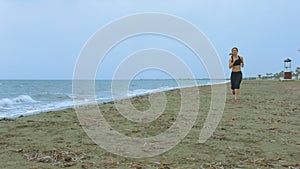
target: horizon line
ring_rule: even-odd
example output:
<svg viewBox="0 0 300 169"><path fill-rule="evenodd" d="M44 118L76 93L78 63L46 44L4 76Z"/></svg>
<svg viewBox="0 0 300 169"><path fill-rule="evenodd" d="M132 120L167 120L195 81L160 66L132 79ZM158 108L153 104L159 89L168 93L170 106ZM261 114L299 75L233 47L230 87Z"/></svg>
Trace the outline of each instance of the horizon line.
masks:
<svg viewBox="0 0 300 169"><path fill-rule="evenodd" d="M14 81L22 80L26 80L31 81L38 80L43 81L43 80L47 81L49 80L53 80L60 81L58 80L65 81L82 80L96 80L94 81L101 80L227 80L231 78L178 78L174 79L170 78L141 78L139 79L0 79L0 81L8 81L13 80L11 81L16 80ZM256 77L251 76L249 77L243 77L243 79L254 78L258 78Z"/></svg>

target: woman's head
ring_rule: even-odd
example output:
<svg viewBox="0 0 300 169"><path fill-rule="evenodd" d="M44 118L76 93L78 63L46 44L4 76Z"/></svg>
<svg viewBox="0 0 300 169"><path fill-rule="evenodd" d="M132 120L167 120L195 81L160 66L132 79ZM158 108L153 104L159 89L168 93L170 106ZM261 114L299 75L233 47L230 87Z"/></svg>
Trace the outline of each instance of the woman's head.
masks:
<svg viewBox="0 0 300 169"><path fill-rule="evenodd" d="M233 55L237 55L238 51L238 48L237 47L233 47L231 51Z"/></svg>

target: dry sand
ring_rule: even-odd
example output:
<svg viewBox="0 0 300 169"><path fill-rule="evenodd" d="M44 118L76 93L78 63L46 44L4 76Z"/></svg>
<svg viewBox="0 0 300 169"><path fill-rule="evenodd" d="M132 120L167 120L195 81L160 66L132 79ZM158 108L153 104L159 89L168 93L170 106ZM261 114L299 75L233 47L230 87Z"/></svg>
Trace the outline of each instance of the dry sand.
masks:
<svg viewBox="0 0 300 169"><path fill-rule="evenodd" d="M88 137L79 124L76 114L73 109L55 111L13 119L1 119L0 124L0 168L6 169L25 168L58 168L62 167L75 168L300 168L300 81L281 82L277 81L253 81L242 81L240 100L238 104L233 104L229 84L225 85L228 90L226 104L222 120L211 138L203 144L198 144L199 133L210 106L210 86L200 87L201 111L196 123L188 135L176 147L165 153L151 158L133 159L121 157L105 151L97 145ZM153 136L165 130L172 125L179 109L180 93L177 89L166 92L168 100L167 106L163 115L153 122L144 125L129 122L119 114L112 103L108 103L99 105L105 117L116 130L128 136L141 137ZM149 107L148 96L141 96L130 99L138 110L145 110Z"/></svg>

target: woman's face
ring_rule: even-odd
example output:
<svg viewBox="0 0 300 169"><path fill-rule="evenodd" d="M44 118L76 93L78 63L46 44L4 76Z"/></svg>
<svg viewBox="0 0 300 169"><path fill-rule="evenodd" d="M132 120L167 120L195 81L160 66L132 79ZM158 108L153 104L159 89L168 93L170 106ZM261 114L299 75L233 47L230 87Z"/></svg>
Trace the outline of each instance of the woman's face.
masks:
<svg viewBox="0 0 300 169"><path fill-rule="evenodd" d="M237 55L238 52L237 49L233 48L235 49L232 49L232 53L233 55Z"/></svg>

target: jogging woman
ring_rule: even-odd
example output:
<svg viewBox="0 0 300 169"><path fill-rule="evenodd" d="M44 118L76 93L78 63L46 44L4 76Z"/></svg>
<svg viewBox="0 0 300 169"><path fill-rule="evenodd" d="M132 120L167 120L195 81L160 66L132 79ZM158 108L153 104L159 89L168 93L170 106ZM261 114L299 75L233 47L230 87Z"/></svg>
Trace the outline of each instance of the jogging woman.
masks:
<svg viewBox="0 0 300 169"><path fill-rule="evenodd" d="M243 57L238 55L238 49L237 47L233 47L231 52L231 57L229 60L229 68L232 69L231 75L230 80L231 78L231 85L232 93L235 97L234 98L234 103L238 103L238 99L240 88L240 84L242 80L242 74L241 67L244 67L244 61Z"/></svg>

